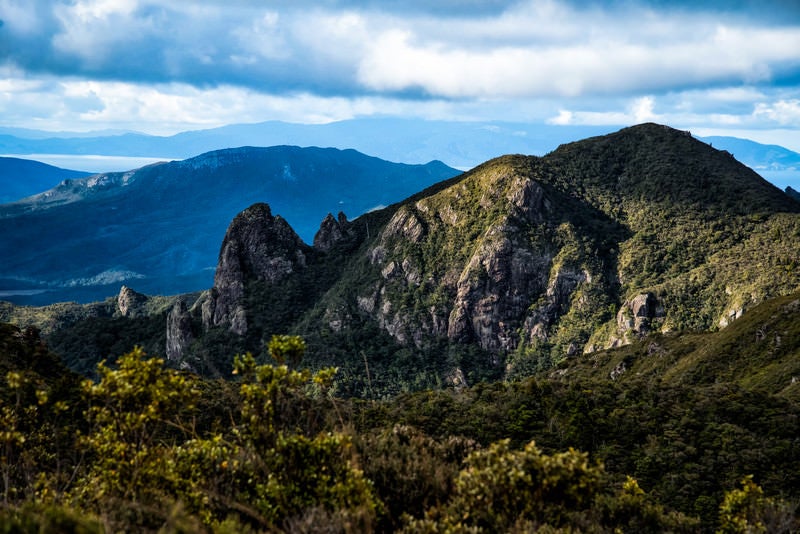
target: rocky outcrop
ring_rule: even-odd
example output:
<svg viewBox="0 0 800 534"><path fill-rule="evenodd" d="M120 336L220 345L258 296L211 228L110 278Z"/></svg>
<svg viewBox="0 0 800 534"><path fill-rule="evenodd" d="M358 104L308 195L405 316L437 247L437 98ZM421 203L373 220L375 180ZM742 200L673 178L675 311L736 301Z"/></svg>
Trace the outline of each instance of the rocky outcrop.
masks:
<svg viewBox="0 0 800 534"><path fill-rule="evenodd" d="M664 308L652 293L646 292L637 295L632 299L625 302L618 312L616 317L617 335L612 335L605 348L613 348L628 344L634 339L643 337L651 332L659 329L666 315Z"/></svg>
<svg viewBox="0 0 800 534"><path fill-rule="evenodd" d="M482 244L474 253L465 267L457 283L456 295L448 321L447 337L451 340L464 343L476 342L484 349L494 352L514 350L519 342L517 331L528 308L545 289L551 258L533 250L517 237L518 229L507 222L490 229L486 234Z"/></svg>
<svg viewBox="0 0 800 534"><path fill-rule="evenodd" d="M121 288L117 298L117 309L120 315L124 317L140 317L148 314L147 313L144 306L150 298L124 285Z"/></svg>
<svg viewBox="0 0 800 534"><path fill-rule="evenodd" d="M457 343L474 343L493 354L516 350L521 340L520 331L529 309L547 290L553 258L547 229L553 216L551 201L542 186L532 179L508 173L501 164L495 174L488 168L487 175L493 184L481 184L482 193L475 204L469 199L473 194L469 185L461 184L445 191L440 198L401 207L386 225L378 242L368 252L368 260L379 269L380 279L369 291L356 296L357 308L377 318L378 325L399 342L423 346L427 337L445 337ZM481 232L461 230L464 226L475 225L475 210L482 214L493 213L498 205L504 208L498 215L486 218ZM440 248L452 250L447 261L424 259L441 257ZM563 300L570 297L559 293L553 304L554 309L560 309ZM404 295L410 292L418 295L412 309ZM568 291L564 283L558 282L552 291ZM541 230L532 237L530 231L535 227ZM442 240L442 232L450 235ZM428 243L435 238L437 244Z"/></svg>
<svg viewBox="0 0 800 534"><path fill-rule="evenodd" d="M194 339L192 328L192 320L188 309L186 303L183 299L179 299L172 307L167 316L165 353L168 361L175 362L181 362L186 351L189 346Z"/></svg>
<svg viewBox="0 0 800 534"><path fill-rule="evenodd" d="M663 308L653 294L648 292L641 294L626 302L617 315L617 325L620 332L624 332L631 331L638 335L644 336L652 330L654 320L663 318L665 315Z"/></svg>
<svg viewBox="0 0 800 534"><path fill-rule="evenodd" d="M258 203L246 209L235 217L228 229L222 244L213 287L202 307L203 324L205 328L227 325L232 332L243 336L247 330L247 321L243 301L246 282L253 280L276 282L306 266L306 259L309 249L281 216L273 216L268 204Z"/></svg>
<svg viewBox="0 0 800 534"><path fill-rule="evenodd" d="M580 284L591 283L593 277L586 271L563 266L559 268L554 269L543 298L538 306L533 307L525 321L524 330L527 340L535 339L547 340L551 329L559 317L569 309L574 293Z"/></svg>
<svg viewBox="0 0 800 534"><path fill-rule="evenodd" d="M326 252L333 248L338 243L350 235L351 231L351 224L343 212L339 212L338 217L334 218L332 214L329 213L322 222L319 229L315 235L313 241L314 248L320 251Z"/></svg>

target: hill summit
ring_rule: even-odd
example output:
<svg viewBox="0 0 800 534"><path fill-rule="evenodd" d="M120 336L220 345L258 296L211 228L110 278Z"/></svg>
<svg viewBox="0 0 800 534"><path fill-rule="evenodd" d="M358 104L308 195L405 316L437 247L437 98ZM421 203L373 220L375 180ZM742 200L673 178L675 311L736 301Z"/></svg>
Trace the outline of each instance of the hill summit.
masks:
<svg viewBox="0 0 800 534"><path fill-rule="evenodd" d="M213 301L237 288L236 319L204 320L195 336L201 346L204 333L222 330L244 349L257 350L274 333L297 332L309 338L311 360L348 366L346 353L365 349L353 342L367 335L372 352L386 356L374 366L396 366L398 351L422 362L424 381L466 382L485 376L521 376L581 353L623 345L651 332L720 329L766 298L800 289L797 265L800 235L800 205L724 151L719 151L683 132L655 124L645 124L563 146L543 157L512 155L491 160L463 175L433 186L405 201L347 222L348 240L307 249L293 243L279 259L264 256L260 261L293 265L276 278L237 272L234 281L227 280L228 265L252 265L254 258L232 259L229 240L223 245L214 289L194 309L208 309ZM260 230L242 228L254 206L237 218L228 233L256 235ZM285 309L281 321L267 313ZM322 223L323 230L337 221L331 216ZM363 375L357 361L351 371Z"/></svg>
<svg viewBox="0 0 800 534"><path fill-rule="evenodd" d="M761 301L800 289L800 204L725 153L680 131L656 124L645 124L562 146L543 157L511 155L493 159L464 174L439 183L399 203L348 221L345 215L325 217L313 247L300 243L273 207L255 205L236 217L221 250L214 287L186 306L192 321L181 321L192 332L172 332L184 342L179 353L184 365L221 371L231 352L260 352L273 334L298 333L308 340L307 365L338 365L345 394L389 393L441 384L466 384L485 378L524 376L585 353L627 344L651 333L718 330Z"/></svg>

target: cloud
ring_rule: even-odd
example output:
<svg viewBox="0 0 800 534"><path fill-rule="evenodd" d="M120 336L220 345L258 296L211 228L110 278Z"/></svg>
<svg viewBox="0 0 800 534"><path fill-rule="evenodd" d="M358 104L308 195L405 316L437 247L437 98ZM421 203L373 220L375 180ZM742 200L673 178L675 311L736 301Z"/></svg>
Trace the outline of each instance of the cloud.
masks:
<svg viewBox="0 0 800 534"><path fill-rule="evenodd" d="M631 100L624 111L573 111L560 109L557 116L549 118L546 122L550 124L561 125L628 125L646 122L655 122L663 120L664 116L654 113L655 99L651 96L645 96Z"/></svg>
<svg viewBox="0 0 800 534"><path fill-rule="evenodd" d="M654 10L622 3L602 10L597 3L584 8L566 2L473 2L452 0L427 9L421 1L405 7L402 3L358 2L297 3L217 2L192 3L145 0L86 0L46 2L39 0L3 0L0 4L0 47L7 62L27 71L128 82L183 83L197 86L228 85L274 93L309 92L328 95L415 94L439 98L534 97L571 97L618 92L648 92L737 82L756 83L794 74L800 66L800 27L749 23L717 13Z"/></svg>
<svg viewBox="0 0 800 534"><path fill-rule="evenodd" d="M796 112L800 77L800 9L794 0L774 0L767 9L757 0L650 2L643 0L444 0L437 2L386 0L277 0L267 3L250 0L206 0L202 2L164 2L153 0L0 0L0 113L7 125L65 129L129 128L161 133L232 123L276 119L300 122L322 122L359 116L396 114L449 119L549 121L555 124L627 124L649 120L694 124L800 127Z"/></svg>
<svg viewBox="0 0 800 534"><path fill-rule="evenodd" d="M796 127L800 127L800 99L788 100L790 101L782 100L771 103L761 103L757 104L753 113L754 117L758 118L762 117L775 122L782 126L791 125Z"/></svg>

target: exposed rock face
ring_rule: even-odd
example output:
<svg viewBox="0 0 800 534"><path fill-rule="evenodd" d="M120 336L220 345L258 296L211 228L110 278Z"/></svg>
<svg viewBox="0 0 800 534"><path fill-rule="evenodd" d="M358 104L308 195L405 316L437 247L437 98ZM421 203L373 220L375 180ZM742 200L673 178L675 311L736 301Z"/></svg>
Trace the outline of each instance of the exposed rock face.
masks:
<svg viewBox="0 0 800 534"><path fill-rule="evenodd" d="M653 320L664 317L664 310L653 294L649 293L640 294L625 304L618 314L617 319L618 325L620 329L629 330L641 335L645 335L651 330Z"/></svg>
<svg viewBox="0 0 800 534"><path fill-rule="evenodd" d="M490 229L483 242L470 259L458 280L455 300L448 321L447 336L452 340L465 343L475 341L483 348L490 351L513 350L519 341L516 331L531 302L545 290L551 258L532 250L516 236L517 228L507 223Z"/></svg>
<svg viewBox="0 0 800 534"><path fill-rule="evenodd" d="M169 361L177 362L181 361L186 350L194 339L192 331L191 316L183 299L179 299L173 306L167 316L166 339L166 356Z"/></svg>
<svg viewBox="0 0 800 534"><path fill-rule="evenodd" d="M577 287L593 278L583 270L566 267L553 270L555 244L551 236L555 214L552 202L541 185L527 177L497 172L489 176L496 184L487 186L476 207L469 199L469 186L456 186L442 193L443 201L423 201L401 207L390 220L377 243L368 253L368 260L379 269L381 279L369 292L356 297L358 308L376 318L380 327L401 343L424 345L426 337L445 337L459 343L475 343L494 355L515 350L520 342L533 336L545 338L556 317L567 310ZM499 204L504 209L494 217L487 217L485 230L472 239L459 228L471 223L475 210L491 213ZM437 248L452 248L454 256L462 255L460 260L426 262L425 256L440 257ZM413 311L401 299L400 295L411 291L424 295ZM453 235L432 247L426 241L443 232Z"/></svg>
<svg viewBox="0 0 800 534"><path fill-rule="evenodd" d="M337 243L349 235L351 224L343 212L339 212L338 217L334 218L332 214L329 213L322 222L318 231L314 236L313 245L315 249L325 252L329 251Z"/></svg>
<svg viewBox="0 0 800 534"><path fill-rule="evenodd" d="M150 299L146 295L139 293L128 287L123 285L117 298L117 307L120 314L124 317L138 317L146 315L146 311L144 309L144 304Z"/></svg>
<svg viewBox="0 0 800 534"><path fill-rule="evenodd" d="M615 347L630 343L632 335L638 337L643 337L655 329L665 316L665 310L653 294L648 292L640 294L625 303L619 311L616 317L618 336L611 339L608 347Z"/></svg>
<svg viewBox="0 0 800 534"><path fill-rule="evenodd" d="M563 267L554 271L548 283L542 303L532 309L525 321L524 329L528 340L535 338L547 340L550 329L555 322L569 307L574 292L579 285L591 281L591 274L585 271L578 271L572 268Z"/></svg>
<svg viewBox="0 0 800 534"><path fill-rule="evenodd" d="M247 332L246 314L242 303L246 282L252 280L275 282L306 266L308 248L284 219L279 216L273 216L267 204L259 203L248 208L236 216L229 227L221 247L214 285L202 307L203 324L206 328L227 324L232 332L243 335Z"/></svg>

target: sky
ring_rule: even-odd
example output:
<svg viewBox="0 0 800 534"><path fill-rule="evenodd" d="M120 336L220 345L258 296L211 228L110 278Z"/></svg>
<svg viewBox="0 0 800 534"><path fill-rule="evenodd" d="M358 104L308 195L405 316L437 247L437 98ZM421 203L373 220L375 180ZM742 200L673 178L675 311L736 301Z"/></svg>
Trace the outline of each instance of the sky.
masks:
<svg viewBox="0 0 800 534"><path fill-rule="evenodd" d="M434 120L495 121L558 124L626 125L652 121L690 130L697 135L732 135L785 146L800 152L800 0L651 1L523 0L252 1L242 0L0 0L0 126L56 131L129 130L161 135L231 124L277 120L302 123L319 123L367 117L410 117Z"/></svg>

